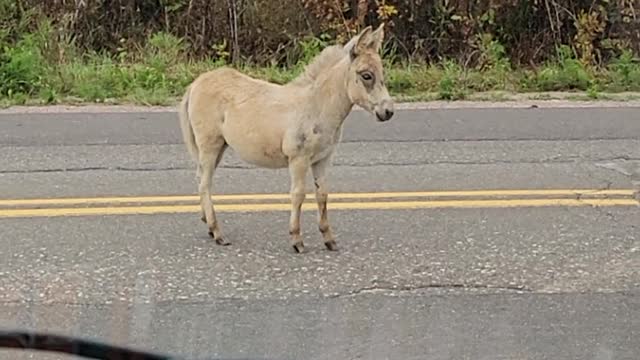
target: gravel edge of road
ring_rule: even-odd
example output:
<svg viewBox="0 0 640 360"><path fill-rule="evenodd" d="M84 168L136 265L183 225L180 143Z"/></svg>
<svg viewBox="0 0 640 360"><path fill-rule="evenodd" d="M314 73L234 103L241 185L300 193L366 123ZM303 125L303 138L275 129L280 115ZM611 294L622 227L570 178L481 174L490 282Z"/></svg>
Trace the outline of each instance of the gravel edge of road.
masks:
<svg viewBox="0 0 640 360"><path fill-rule="evenodd" d="M408 102L396 103L396 110L435 110L458 109L507 109L530 108L631 108L640 107L640 100L616 101L599 100L589 101L554 100L524 100L520 101L456 101ZM42 106L16 106L0 109L0 115L13 114L43 114L76 113L134 113L138 112L159 113L176 112L175 106L153 106L88 104L86 105L64 105ZM353 111L364 111L356 106Z"/></svg>

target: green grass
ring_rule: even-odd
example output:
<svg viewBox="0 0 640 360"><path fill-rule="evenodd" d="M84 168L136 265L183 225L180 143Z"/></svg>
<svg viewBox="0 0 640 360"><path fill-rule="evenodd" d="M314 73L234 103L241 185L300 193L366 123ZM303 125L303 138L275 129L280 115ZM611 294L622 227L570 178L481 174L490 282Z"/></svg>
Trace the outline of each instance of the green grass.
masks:
<svg viewBox="0 0 640 360"><path fill-rule="evenodd" d="M49 28L43 26L39 33L23 37L13 46L3 46L4 51L0 53L0 106L19 104L102 103L127 103L147 105L167 105L175 103L189 83L200 73L226 64L229 55L219 50L217 59L208 61L187 61L185 55L187 48L179 39L160 33L150 37L146 47L133 54L122 52L115 56L100 54L81 54L69 43L59 42L55 48L47 41ZM506 100L509 93L534 93L558 91L581 92L580 98L603 99L615 93L640 91L640 61L628 50L604 67L585 67L567 46L559 48L556 58L535 70L513 68L505 56L504 48L488 37L479 39L481 54L474 68L466 68L451 59L438 64L386 62L386 84L394 97L403 101L454 100L483 97L476 94L492 94L485 97L494 100ZM255 77L282 84L295 77L303 67L326 44L321 41L310 39L301 42L301 61L287 68L273 67L238 66L240 70Z"/></svg>

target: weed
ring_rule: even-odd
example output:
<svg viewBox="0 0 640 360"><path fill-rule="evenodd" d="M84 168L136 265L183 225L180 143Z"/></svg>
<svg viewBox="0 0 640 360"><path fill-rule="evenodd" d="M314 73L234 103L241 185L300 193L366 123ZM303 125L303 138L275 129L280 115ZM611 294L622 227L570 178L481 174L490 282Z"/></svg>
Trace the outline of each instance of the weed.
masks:
<svg viewBox="0 0 640 360"><path fill-rule="evenodd" d="M588 87L586 92L588 97L592 99L598 99L600 96L600 92L598 84L596 81L591 81L589 87Z"/></svg>
<svg viewBox="0 0 640 360"><path fill-rule="evenodd" d="M397 93L401 93L406 92L414 88L416 80L415 73L411 71L411 69L407 67L403 67L399 68L390 68L386 75L386 83L390 92Z"/></svg>
<svg viewBox="0 0 640 360"><path fill-rule="evenodd" d="M142 61L147 64L152 68L160 72L166 71L168 67L173 66L182 60L182 55L186 47L182 40L170 34L163 32L159 32L150 36L146 45L141 54L142 56Z"/></svg>
<svg viewBox="0 0 640 360"><path fill-rule="evenodd" d="M59 101L59 96L55 88L50 87L46 87L46 88L41 89L39 93L39 97L42 101L43 103L48 104L53 104Z"/></svg>
<svg viewBox="0 0 640 360"><path fill-rule="evenodd" d="M542 91L587 90L592 83L593 77L580 60L576 59L572 50L567 46L563 45L557 49L557 55L555 60L547 64L531 79L526 83L536 90Z"/></svg>
<svg viewBox="0 0 640 360"><path fill-rule="evenodd" d="M613 60L608 67L608 76L607 83L609 89L615 91L640 91L640 60L629 50L624 50L619 57Z"/></svg>
<svg viewBox="0 0 640 360"><path fill-rule="evenodd" d="M46 75L47 71L43 57L32 36L27 36L19 41L15 47L11 47L5 46L3 53L0 56L0 96L5 96L11 98L19 94L24 94L28 96L38 92L42 85L43 79Z"/></svg>
<svg viewBox="0 0 640 360"><path fill-rule="evenodd" d="M494 39L491 34L482 34L477 36L475 41L480 55L479 56L477 69L481 74L477 82L480 87L473 90L484 91L499 89L503 90L508 87L509 77L512 70L510 60L507 58L504 46L498 41Z"/></svg>
<svg viewBox="0 0 640 360"><path fill-rule="evenodd" d="M457 100L465 98L465 92L460 83L460 79L462 74L462 69L458 64L452 61L446 61L443 65L443 72L442 77L438 83L438 89L439 99L446 100Z"/></svg>

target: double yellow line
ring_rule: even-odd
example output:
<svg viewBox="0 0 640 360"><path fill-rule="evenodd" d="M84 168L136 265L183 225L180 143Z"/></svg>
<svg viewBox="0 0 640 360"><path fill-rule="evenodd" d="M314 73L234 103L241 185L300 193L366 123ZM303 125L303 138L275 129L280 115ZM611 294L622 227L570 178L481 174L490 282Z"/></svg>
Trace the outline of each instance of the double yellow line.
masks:
<svg viewBox="0 0 640 360"><path fill-rule="evenodd" d="M331 193L328 208L332 210L386 210L448 208L499 208L563 206L567 207L584 206L640 206L633 189L526 189L524 190L483 190L363 193ZM200 211L199 198L193 195L177 195L175 196L148 196L32 199L0 199L0 218L79 216L157 214L194 213ZM216 211L221 212L245 212L290 211L289 194L234 194L234 195L213 195ZM314 195L308 194L307 200L303 205L303 210L315 210Z"/></svg>

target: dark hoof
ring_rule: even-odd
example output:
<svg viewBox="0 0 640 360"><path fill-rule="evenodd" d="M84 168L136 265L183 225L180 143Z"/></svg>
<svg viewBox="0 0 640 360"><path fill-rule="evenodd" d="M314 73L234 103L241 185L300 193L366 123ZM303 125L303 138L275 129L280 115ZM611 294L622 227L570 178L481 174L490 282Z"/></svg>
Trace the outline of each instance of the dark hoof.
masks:
<svg viewBox="0 0 640 360"><path fill-rule="evenodd" d="M213 238L217 245L227 246L230 245L230 242L228 242L221 237L219 238L215 238L214 232L210 231L209 230L208 235L212 238Z"/></svg>
<svg viewBox="0 0 640 360"><path fill-rule="evenodd" d="M215 239L216 244L223 246L229 246L231 243L227 241L222 238L218 238L220 239Z"/></svg>
<svg viewBox="0 0 640 360"><path fill-rule="evenodd" d="M303 253L304 251L304 246L302 242L296 244L294 244L293 247L296 253Z"/></svg>
<svg viewBox="0 0 640 360"><path fill-rule="evenodd" d="M201 216L201 221L204 223L206 223L206 218L203 214L203 216Z"/></svg>
<svg viewBox="0 0 640 360"><path fill-rule="evenodd" d="M332 251L336 251L338 250L336 242L332 240L332 241L325 242L325 245L328 250Z"/></svg>

